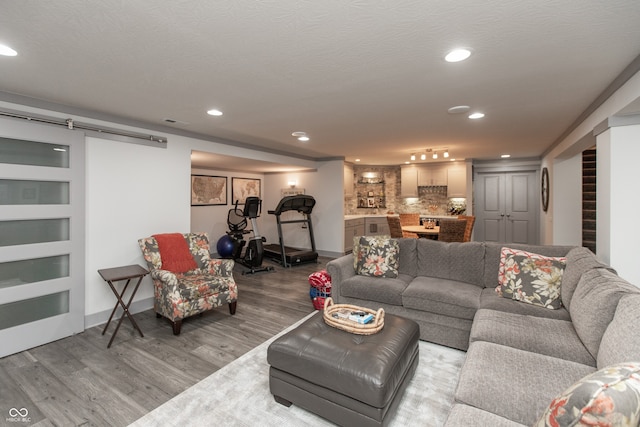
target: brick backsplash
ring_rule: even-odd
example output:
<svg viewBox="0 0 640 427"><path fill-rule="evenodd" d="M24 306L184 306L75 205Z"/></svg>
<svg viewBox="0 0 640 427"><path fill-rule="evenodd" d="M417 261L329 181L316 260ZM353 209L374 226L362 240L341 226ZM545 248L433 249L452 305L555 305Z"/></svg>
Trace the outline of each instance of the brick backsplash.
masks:
<svg viewBox="0 0 640 427"><path fill-rule="evenodd" d="M435 215L446 215L449 199L447 199L447 186L419 187L418 198L408 199L400 197L400 184L401 170L399 166L354 166L354 187L353 197L345 197L345 213L349 215L364 214L362 215L396 213L431 213ZM358 208L358 191L361 197L366 199L369 191L373 191L375 196L379 197L380 187L384 187L385 208ZM373 173L384 179L384 186L379 185L357 184L364 173Z"/></svg>

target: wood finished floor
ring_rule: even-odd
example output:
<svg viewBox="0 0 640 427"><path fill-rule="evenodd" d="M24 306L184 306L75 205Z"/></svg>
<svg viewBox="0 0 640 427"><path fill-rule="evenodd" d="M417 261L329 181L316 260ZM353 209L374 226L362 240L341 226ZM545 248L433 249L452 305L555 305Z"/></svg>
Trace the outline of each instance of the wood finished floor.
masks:
<svg viewBox="0 0 640 427"><path fill-rule="evenodd" d="M227 305L184 321L180 336L173 336L170 324L164 319L157 319L152 309L133 315L145 335L142 339L125 318L110 350L107 345L114 327L113 322L105 335L101 335L103 326L93 327L77 335L0 359L0 425L77 426L125 426L162 404L310 313L314 310L309 297L308 274L324 268L330 259L321 257L318 264L310 263L286 269L270 261L263 264L275 266L275 271L242 276L238 266L235 278L240 289L236 315L230 316ZM27 408L30 423L14 422L8 419L10 408Z"/></svg>

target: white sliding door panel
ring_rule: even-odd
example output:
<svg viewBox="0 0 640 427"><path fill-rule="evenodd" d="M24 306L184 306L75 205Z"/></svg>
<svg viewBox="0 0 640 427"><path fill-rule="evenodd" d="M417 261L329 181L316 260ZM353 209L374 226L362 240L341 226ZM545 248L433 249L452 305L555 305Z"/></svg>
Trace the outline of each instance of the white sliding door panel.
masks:
<svg viewBox="0 0 640 427"><path fill-rule="evenodd" d="M84 330L84 277L85 230L84 203L85 181L84 133L21 120L0 118L0 343L0 357L66 337Z"/></svg>

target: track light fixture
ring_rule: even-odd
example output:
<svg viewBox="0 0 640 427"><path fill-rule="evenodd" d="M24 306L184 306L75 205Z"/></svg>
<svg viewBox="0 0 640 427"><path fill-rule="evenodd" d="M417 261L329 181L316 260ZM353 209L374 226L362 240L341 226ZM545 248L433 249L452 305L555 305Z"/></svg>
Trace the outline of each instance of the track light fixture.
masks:
<svg viewBox="0 0 640 427"><path fill-rule="evenodd" d="M429 148L424 150L424 152L420 153L419 154L420 160L424 161L427 160L427 156L430 155L432 159L437 160L439 157L437 151ZM449 155L448 148L447 148L442 151L442 156L445 158L449 158ZM416 153L414 152L415 153L411 153L410 158L411 161L416 161Z"/></svg>

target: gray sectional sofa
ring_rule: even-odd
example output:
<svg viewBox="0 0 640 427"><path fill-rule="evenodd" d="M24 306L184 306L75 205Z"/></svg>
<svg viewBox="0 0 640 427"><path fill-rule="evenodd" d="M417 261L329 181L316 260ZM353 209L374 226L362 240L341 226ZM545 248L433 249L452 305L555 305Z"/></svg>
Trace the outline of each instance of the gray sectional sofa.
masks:
<svg viewBox="0 0 640 427"><path fill-rule="evenodd" d="M640 319L640 289L623 280L610 268L600 263L588 249L580 247L501 244L476 242L462 243L446 243L425 239L398 239L398 276L390 278L371 277L356 274L353 255L349 254L328 263L327 270L332 279L332 297L336 303L354 304L375 309L382 307L387 312L410 318L420 324L420 339L468 351L461 372L452 408L446 426L506 426L533 425L545 412L554 398L586 376L606 367L623 362L640 362L640 335L634 330ZM553 257L567 257L560 292L563 307L554 310L499 296L496 292L501 251L503 246Z"/></svg>

